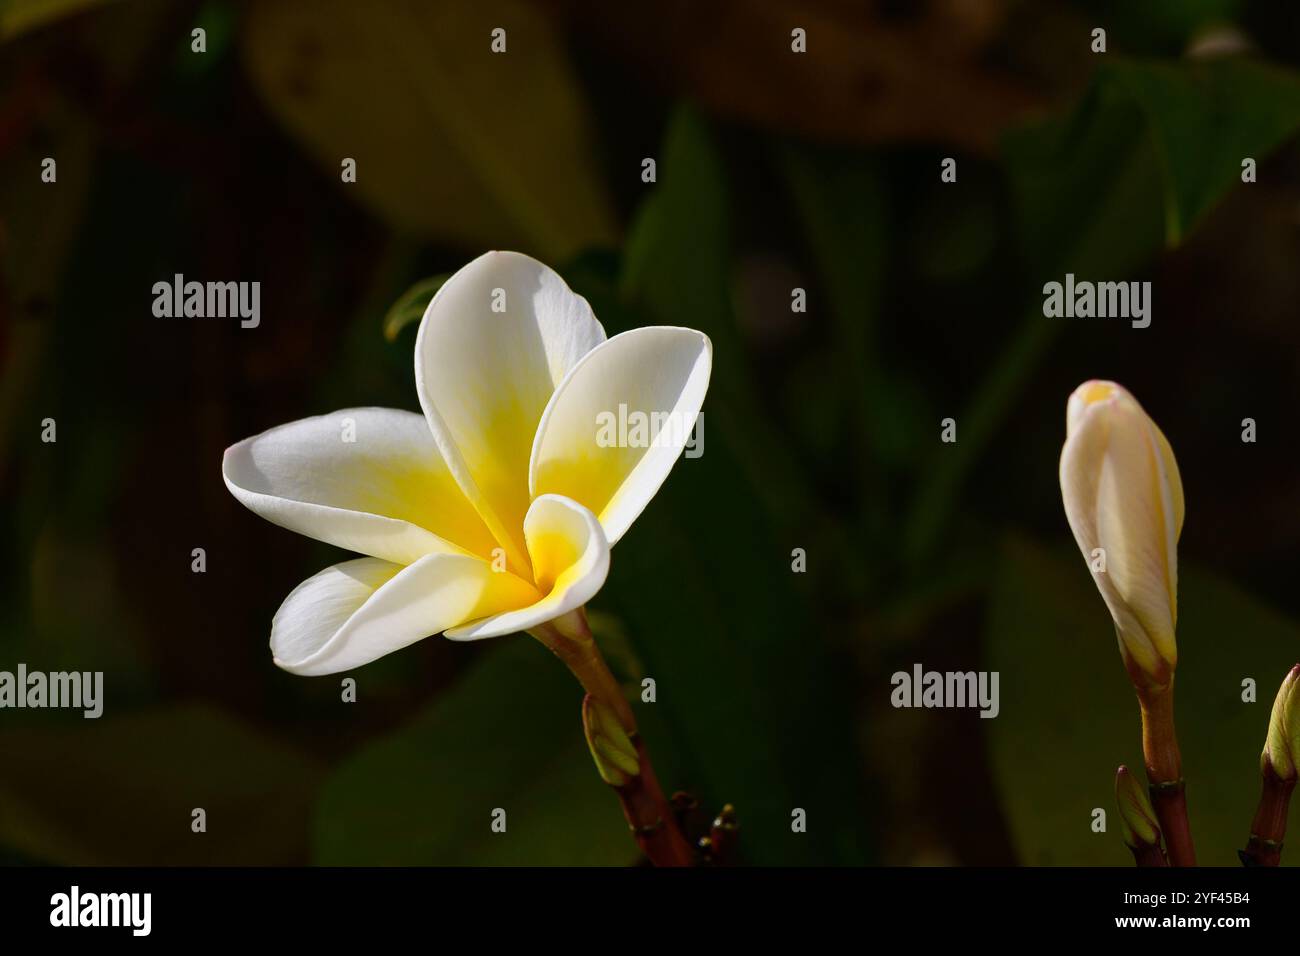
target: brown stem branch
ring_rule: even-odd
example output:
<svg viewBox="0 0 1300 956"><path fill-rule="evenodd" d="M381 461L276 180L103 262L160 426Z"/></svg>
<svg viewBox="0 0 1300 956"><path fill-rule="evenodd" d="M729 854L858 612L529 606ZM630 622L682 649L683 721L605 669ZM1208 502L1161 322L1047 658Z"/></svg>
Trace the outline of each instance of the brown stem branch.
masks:
<svg viewBox="0 0 1300 956"><path fill-rule="evenodd" d="M1185 785L1182 774L1181 759L1175 731L1173 707L1173 677L1165 687L1138 689L1138 696L1141 707L1143 731L1143 748L1151 799L1164 839L1170 864L1174 866L1196 866L1195 852L1187 816Z"/></svg>
<svg viewBox="0 0 1300 956"><path fill-rule="evenodd" d="M1135 846L1130 846L1137 867L1168 867L1169 865L1164 853L1158 844L1142 844Z"/></svg>
<svg viewBox="0 0 1300 956"><path fill-rule="evenodd" d="M708 839L710 863L717 866L731 865L734 861L737 838L739 828L735 808L730 804L726 804L712 823Z"/></svg>
<svg viewBox="0 0 1300 956"><path fill-rule="evenodd" d="M618 796L635 841L655 866L692 866L696 862L690 846L682 834L673 811L663 793L643 741L639 736L633 710L606 664L594 640L581 608L530 632L567 665L587 693L583 708L585 729L601 774ZM603 725L604 713L618 723L618 728ZM598 748L609 748L606 759L597 754Z"/></svg>
<svg viewBox="0 0 1300 956"><path fill-rule="evenodd" d="M1296 785L1296 779L1284 780L1276 773L1271 764L1266 761L1263 769L1260 801L1253 821L1247 847L1238 854L1244 866L1275 866L1279 865L1286 828L1290 797Z"/></svg>

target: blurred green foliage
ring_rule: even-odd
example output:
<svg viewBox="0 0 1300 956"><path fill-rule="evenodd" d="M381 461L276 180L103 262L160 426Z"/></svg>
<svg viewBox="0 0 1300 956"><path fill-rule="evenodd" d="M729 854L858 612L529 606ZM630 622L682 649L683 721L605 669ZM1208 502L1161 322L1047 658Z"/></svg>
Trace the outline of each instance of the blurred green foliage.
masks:
<svg viewBox="0 0 1300 956"><path fill-rule="evenodd" d="M315 762L236 718L201 705L151 708L120 717L111 716L111 698L101 719L86 720L73 711L74 721L57 725L48 719L22 726L0 728L0 753L4 753L4 773L0 781L0 842L37 861L83 865L220 865L297 862L322 773ZM196 808L204 812L205 833L194 833Z"/></svg>
<svg viewBox="0 0 1300 956"><path fill-rule="evenodd" d="M957 448L944 451L935 469L923 481L912 511L906 544L909 560L927 558L935 536L952 509L964 473L1008 414L1025 381L1065 326L1042 316L1038 277L1062 278L1069 271L1082 279L1132 274L1165 248L1176 246L1211 206L1241 181L1243 157L1263 158L1300 126L1300 79L1295 73L1241 61L1170 64L1120 61L1100 68L1081 104L1067 115L1012 132L1004 144L1008 178L1017 217L1017 234L1031 285L1017 290L1029 303L1020 331L1012 336L961 418L965 430Z"/></svg>
<svg viewBox="0 0 1300 956"><path fill-rule="evenodd" d="M1121 761L1140 773L1143 762L1137 700L1118 660L1111 624L1077 553L1052 550L1013 537L1004 545L989 610L986 667L1000 672L1002 708L1035 715L1034 722L989 721L992 756L1021 860L1034 865L1124 865L1132 861L1118 834L1114 795L1114 770ZM1258 794L1259 759L1274 693L1300 650L1295 624L1213 575L1183 561L1180 566L1179 657L1176 685L1176 719L1188 787L1189 815L1202 866L1236 866L1236 849L1245 845ZM1106 834L1091 831L1091 813L1098 806L1106 811L1109 823ZM1256 701L1243 704L1243 680L1256 681Z"/></svg>
<svg viewBox="0 0 1300 956"><path fill-rule="evenodd" d="M592 767L573 702L573 679L537 642L517 639L493 651L410 723L354 754L334 772L321 792L314 827L314 855L321 864L414 865L432 862L449 865L627 865L638 855L618 805L602 787L591 784ZM505 837L488 828L497 807L506 811Z"/></svg>

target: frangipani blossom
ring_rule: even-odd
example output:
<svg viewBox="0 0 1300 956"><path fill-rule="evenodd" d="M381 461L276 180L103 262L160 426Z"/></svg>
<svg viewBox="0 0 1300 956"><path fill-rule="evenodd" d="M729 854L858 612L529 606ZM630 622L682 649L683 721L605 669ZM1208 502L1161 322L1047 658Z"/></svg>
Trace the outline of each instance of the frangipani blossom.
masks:
<svg viewBox="0 0 1300 956"><path fill-rule="evenodd" d="M1088 381L1071 394L1067 409L1067 435L1060 461L1060 483L1066 515L1074 535L1114 621L1123 656L1147 686L1169 685L1178 660L1175 633L1177 617L1177 543L1183 523L1184 501L1178 468L1168 441L1130 393L1111 381Z"/></svg>
<svg viewBox="0 0 1300 956"><path fill-rule="evenodd" d="M293 591L274 616L270 643L276 665L295 673L318 676L354 668L435 633L459 640L481 639L536 628L583 606L603 586L610 551L655 494L679 456L706 394L711 366L711 342L699 331L674 327L638 328L608 339L585 299L571 291L553 270L522 254L492 251L471 262L449 278L430 302L418 330L414 374L423 415L384 408L355 408L274 428L226 449L222 472L230 492L250 510L283 527L366 556L321 570ZM598 420L623 405L658 421L682 422L642 447L619 447L597 442Z"/></svg>

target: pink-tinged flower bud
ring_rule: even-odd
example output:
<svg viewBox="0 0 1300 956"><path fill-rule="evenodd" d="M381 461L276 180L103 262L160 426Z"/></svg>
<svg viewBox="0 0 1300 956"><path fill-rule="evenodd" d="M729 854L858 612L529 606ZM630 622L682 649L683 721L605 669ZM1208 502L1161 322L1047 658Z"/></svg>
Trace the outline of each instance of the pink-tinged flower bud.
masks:
<svg viewBox="0 0 1300 956"><path fill-rule="evenodd" d="M1116 800L1119 808L1124 842L1131 848L1159 845L1160 832L1155 813L1145 789L1126 766L1121 765L1117 771L1115 783Z"/></svg>
<svg viewBox="0 0 1300 956"><path fill-rule="evenodd" d="M1266 743L1261 758L1262 767L1266 773L1269 766L1281 780L1295 780L1300 769L1300 664L1296 664L1288 674L1282 683L1276 696L1271 714Z"/></svg>

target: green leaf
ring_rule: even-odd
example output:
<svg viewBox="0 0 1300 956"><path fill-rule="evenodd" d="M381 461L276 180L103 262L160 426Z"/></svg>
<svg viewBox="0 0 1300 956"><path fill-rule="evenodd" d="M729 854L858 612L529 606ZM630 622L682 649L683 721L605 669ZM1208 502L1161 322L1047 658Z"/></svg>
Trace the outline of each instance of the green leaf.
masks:
<svg viewBox="0 0 1300 956"><path fill-rule="evenodd" d="M626 244L620 288L626 302L653 321L671 325L688 325L708 334L713 342L713 369L705 416L732 444L740 464L772 515L784 518L790 525L804 525L816 505L802 474L784 455L773 453L787 444L771 424L772 416L764 411L731 307L730 288L731 261L726 170L705 119L689 107L679 107L670 119L658 165L658 182L636 214Z"/></svg>
<svg viewBox="0 0 1300 956"><path fill-rule="evenodd" d="M753 493L737 478L736 463L724 446L715 442L699 460L683 460L614 553L609 580L592 605L618 612L647 676L656 680L657 703L640 707L665 723L663 732L646 725L644 735L666 791L688 790L714 813L727 801L736 805L742 825L741 852L748 862L769 865L862 862L870 814L856 776L843 770L857 759L850 661L834 653L825 636L834 631L818 619L796 589L801 576L790 572L790 549L795 543L764 521ZM798 806L823 823L802 835L790 832L791 811ZM830 553L813 544L810 556Z"/></svg>
<svg viewBox="0 0 1300 956"><path fill-rule="evenodd" d="M1120 763L1143 768L1138 707L1119 656L1109 615L1078 552L1052 550L1013 538L1004 546L988 615L985 666L1000 673L1001 714L986 722L995 775L1017 850L1023 863L1057 865L1132 864L1116 824L1113 790L1114 772ZM1259 791L1258 761L1276 688L1300 655L1297 627L1220 578L1183 562L1180 567L1179 654L1175 702L1177 730L1188 789L1189 813L1199 861L1206 865L1236 866L1235 850L1245 844ZM1111 823L1106 833L1091 832L1091 810L1103 807ZM1242 679L1257 681L1257 703L1242 702Z"/></svg>
<svg viewBox="0 0 1300 956"><path fill-rule="evenodd" d="M592 125L576 78L545 12L519 0L499 0L471 5L446 1L380 0L362 5L346 0L252 4L245 20L246 60L253 83L275 115L316 156L327 176L399 231L477 246L522 247L555 261L588 245L611 242L617 229L597 162ZM356 183L340 183L341 161L347 156L357 161ZM507 29L507 54L491 53L492 29Z"/></svg>
<svg viewBox="0 0 1300 956"><path fill-rule="evenodd" d="M725 801L736 804L742 827L741 853L753 863L861 862L865 840L859 816L841 810L865 806L855 778L839 771L856 751L849 670L831 646L800 591L804 577L791 572L791 549L802 545L811 554L850 555L818 570L836 576L856 572L861 551L848 546L843 522L823 517L801 470L791 465L788 439L778 431L751 370L731 307L727 172L705 119L684 107L672 116L658 166L659 180L636 218L627 243L622 290L632 309L653 322L698 327L714 340L714 371L704 409L703 456L682 461L614 554L609 581L593 606L618 612L647 676L656 680L658 702L647 709L663 720L666 736L645 733L652 757L671 750L680 775L659 774L666 788L691 790L713 812ZM790 832L791 811L798 806L826 824L801 835Z"/></svg>
<svg viewBox="0 0 1300 956"><path fill-rule="evenodd" d="M315 855L320 863L356 865L623 865L639 857L614 793L600 779L584 740L581 722L582 690L565 667L533 639L520 635L498 641L461 681L403 728L363 748L342 764L326 783L315 817ZM494 809L506 810L506 833L491 830Z"/></svg>
<svg viewBox="0 0 1300 956"><path fill-rule="evenodd" d="M1242 159L1252 157L1260 162L1300 126L1300 77L1295 72L1268 64L1241 59L1216 59L1174 65L1162 62L1133 62L1116 64L1104 73L1102 81L1112 83L1140 109L1161 158L1165 180L1166 240L1168 246L1176 246L1225 193L1240 183Z"/></svg>
<svg viewBox="0 0 1300 956"><path fill-rule="evenodd" d="M1171 63L1121 60L1099 69L1087 95L1071 114L1011 133L1003 144L1024 251L1033 267L1051 273L1067 270L1112 279L1137 267L1163 247L1176 247L1217 201L1241 183L1241 162L1246 156L1261 161L1300 126L1300 77L1291 71L1244 59Z"/></svg>
<svg viewBox="0 0 1300 956"><path fill-rule="evenodd" d="M874 328L885 262L885 216L884 188L877 165L856 155L788 144L779 152L779 164L794 198L796 208L830 300L831 315L842 344L851 358L865 360L867 368L875 368ZM865 388L867 375L862 364L855 363L854 384Z"/></svg>
<svg viewBox="0 0 1300 956"><path fill-rule="evenodd" d="M311 760L225 714L198 704L86 720L79 712L59 712L63 720L15 727L8 720L0 735L5 770L0 775L0 843L42 862L71 865L233 865L302 863L306 860L310 807L321 772ZM192 812L196 807L206 810L207 833L192 833ZM111 688L106 713L112 714Z"/></svg>
<svg viewBox="0 0 1300 956"><path fill-rule="evenodd" d="M789 187L829 302L824 310L815 301L811 308L815 317L828 315L835 335L833 360L839 371L840 387L848 399L848 434L838 437L840 451L855 459L856 481L867 501L881 501L875 464L887 443L882 440L891 427L894 411L878 359L875 327L886 262L884 187L878 166L855 155L788 144L779 152L779 165Z"/></svg>
<svg viewBox="0 0 1300 956"><path fill-rule="evenodd" d="M417 281L390 307L383 320L384 337L390 342L395 341L403 328L412 323L420 320L433 296L450 276L449 272Z"/></svg>
<svg viewBox="0 0 1300 956"><path fill-rule="evenodd" d="M1029 282L1018 293L1028 305L1021 325L959 418L962 439L935 455L909 513L904 545L906 557L915 567L928 555L953 510L963 480L1006 417L1026 381L1068 323L1042 315L1041 283L1071 272L1081 279L1118 281L1138 269L1165 248L1178 245L1217 201L1239 184L1243 157L1263 158L1300 127L1300 78L1293 72L1241 59L1167 63L1119 60L1099 69L1087 94L1072 113L1017 131L1005 138L1004 153Z"/></svg>
<svg viewBox="0 0 1300 956"><path fill-rule="evenodd" d="M1137 4L1130 0L1094 0L1089 5L1089 12L1095 23L1106 26L1111 48L1174 55L1181 54L1189 42L1199 31L1209 28L1226 26L1239 17L1244 0L1143 0Z"/></svg>

